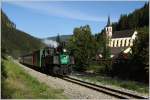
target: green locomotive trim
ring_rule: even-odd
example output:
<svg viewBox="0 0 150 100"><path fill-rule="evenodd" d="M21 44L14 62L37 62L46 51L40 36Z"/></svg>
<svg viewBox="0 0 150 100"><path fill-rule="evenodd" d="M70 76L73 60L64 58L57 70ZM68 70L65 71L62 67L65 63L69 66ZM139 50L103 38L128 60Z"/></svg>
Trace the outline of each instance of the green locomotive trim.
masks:
<svg viewBox="0 0 150 100"><path fill-rule="evenodd" d="M60 57L60 63L63 64L69 64L69 55L63 54L61 54Z"/></svg>

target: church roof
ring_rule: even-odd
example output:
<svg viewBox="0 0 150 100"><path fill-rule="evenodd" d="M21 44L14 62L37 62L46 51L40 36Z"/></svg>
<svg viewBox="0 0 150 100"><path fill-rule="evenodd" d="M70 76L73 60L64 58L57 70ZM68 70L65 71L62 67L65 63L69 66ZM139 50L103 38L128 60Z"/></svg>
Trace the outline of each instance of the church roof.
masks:
<svg viewBox="0 0 150 100"><path fill-rule="evenodd" d="M120 38L131 37L133 35L134 31L135 30L124 30L122 31L116 31L112 33L112 38Z"/></svg>
<svg viewBox="0 0 150 100"><path fill-rule="evenodd" d="M127 47L110 47L111 51L111 55L112 53L114 55L114 59L115 58L123 51L129 47L130 46L125 46Z"/></svg>

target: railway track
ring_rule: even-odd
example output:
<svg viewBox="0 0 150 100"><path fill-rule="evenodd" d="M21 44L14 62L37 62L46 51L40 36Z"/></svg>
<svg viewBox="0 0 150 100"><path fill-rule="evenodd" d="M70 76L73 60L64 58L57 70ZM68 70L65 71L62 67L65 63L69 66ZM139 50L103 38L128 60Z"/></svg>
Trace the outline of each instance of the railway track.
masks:
<svg viewBox="0 0 150 100"><path fill-rule="evenodd" d="M98 85L91 83L79 80L68 76L64 77L63 80L65 80L79 85L92 89L97 91L102 92L104 93L112 96L120 99L148 99L148 98L141 96L129 93L114 89L99 85Z"/></svg>

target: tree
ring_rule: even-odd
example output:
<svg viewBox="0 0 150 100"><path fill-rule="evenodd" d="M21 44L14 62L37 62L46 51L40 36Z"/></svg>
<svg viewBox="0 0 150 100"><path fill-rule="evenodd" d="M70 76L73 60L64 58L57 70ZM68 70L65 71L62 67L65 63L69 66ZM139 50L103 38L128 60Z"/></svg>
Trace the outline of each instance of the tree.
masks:
<svg viewBox="0 0 150 100"><path fill-rule="evenodd" d="M102 56L103 54L103 59L109 59L110 57L111 52L110 51L110 47L108 46L109 42L109 38L104 34L103 35L103 39L102 37L103 41L103 51Z"/></svg>
<svg viewBox="0 0 150 100"><path fill-rule="evenodd" d="M96 40L95 40L93 35L92 37L90 26L88 25L84 26L79 27L81 28L75 28L73 32L73 35L69 42L68 46L69 50L71 50L72 51L76 61L76 65L79 67L76 69L81 70L86 70L86 69L89 65L92 59L92 56L93 58L96 54L97 46Z"/></svg>
<svg viewBox="0 0 150 100"><path fill-rule="evenodd" d="M133 29L137 28L136 29L140 27L148 26L149 24L149 3L145 3L145 4L142 8L138 9L137 9L131 13L127 14L129 15L125 14L122 14L120 17L119 21L112 24L113 30L114 31L118 31L128 29Z"/></svg>
<svg viewBox="0 0 150 100"><path fill-rule="evenodd" d="M106 59L110 58L111 51L110 50L109 45L108 47L109 39L106 35L104 31L104 29L100 32L102 33L98 33L96 36L96 38L98 46L97 49L98 47L98 51L97 52L102 54L103 58Z"/></svg>
<svg viewBox="0 0 150 100"><path fill-rule="evenodd" d="M132 67L135 67L135 70L138 71L134 73L138 75L136 75L134 76L139 77L148 81L149 71L149 31L148 27L145 27L143 28L138 29L138 33L137 38L134 42L134 44L132 48L132 54L133 52L131 60L132 64L132 65L136 65Z"/></svg>
<svg viewBox="0 0 150 100"><path fill-rule="evenodd" d="M120 18L118 25L120 26L119 30L123 30L128 29L128 16L126 15L121 15Z"/></svg>

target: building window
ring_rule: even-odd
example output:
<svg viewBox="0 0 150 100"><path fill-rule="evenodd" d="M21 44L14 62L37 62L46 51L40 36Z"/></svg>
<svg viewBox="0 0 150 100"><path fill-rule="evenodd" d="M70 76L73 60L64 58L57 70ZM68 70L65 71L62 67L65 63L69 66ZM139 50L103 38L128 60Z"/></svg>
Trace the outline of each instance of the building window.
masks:
<svg viewBox="0 0 150 100"><path fill-rule="evenodd" d="M115 40L113 40L113 48L115 45Z"/></svg>
<svg viewBox="0 0 150 100"><path fill-rule="evenodd" d="M128 45L130 46L131 40L130 38L129 41Z"/></svg>
<svg viewBox="0 0 150 100"><path fill-rule="evenodd" d="M122 39L120 42L120 48L122 45Z"/></svg>
<svg viewBox="0 0 150 100"><path fill-rule="evenodd" d="M124 46L126 46L127 39L125 39L124 42Z"/></svg>
<svg viewBox="0 0 150 100"><path fill-rule="evenodd" d="M119 47L119 40L117 40L117 42L116 46Z"/></svg>

